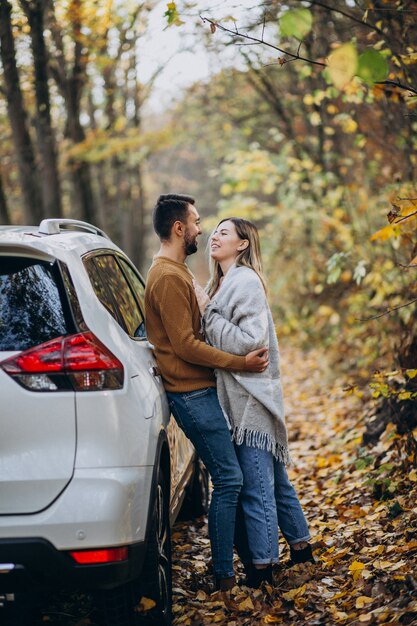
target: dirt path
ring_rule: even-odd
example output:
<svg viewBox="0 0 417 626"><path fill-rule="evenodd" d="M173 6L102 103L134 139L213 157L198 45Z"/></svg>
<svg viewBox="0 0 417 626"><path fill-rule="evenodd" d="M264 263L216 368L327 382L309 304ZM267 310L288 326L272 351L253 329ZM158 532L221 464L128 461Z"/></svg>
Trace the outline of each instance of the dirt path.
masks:
<svg viewBox="0 0 417 626"><path fill-rule="evenodd" d="M363 406L356 397L343 391L343 380L330 387L327 381L326 362L322 353L305 353L287 346L282 353L284 391L287 410L287 420L295 466L290 473L309 521L315 547L316 564L287 567L288 550L284 541L280 547L281 563L275 574L274 586L253 592L245 588L234 588L238 611L226 612L218 594L208 594L206 567L210 555L205 518L193 524L176 524L174 535L174 626L210 626L215 624L237 626L274 623L288 625L417 624L417 516L416 495L417 475L405 453L403 443L389 427L373 450L362 448Z"/></svg>

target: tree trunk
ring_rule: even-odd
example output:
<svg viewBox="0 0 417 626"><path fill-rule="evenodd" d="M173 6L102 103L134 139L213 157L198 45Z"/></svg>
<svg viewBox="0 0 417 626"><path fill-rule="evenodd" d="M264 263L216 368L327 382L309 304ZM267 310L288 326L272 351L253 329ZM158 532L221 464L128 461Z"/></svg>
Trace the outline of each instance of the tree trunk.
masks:
<svg viewBox="0 0 417 626"><path fill-rule="evenodd" d="M3 178L0 170L0 220L3 225L11 224L10 214L3 185Z"/></svg>
<svg viewBox="0 0 417 626"><path fill-rule="evenodd" d="M50 108L50 100L48 82L48 64L46 47L44 37L44 18L45 4L44 0L19 0L29 21L30 29L31 43L34 62L34 77L36 100L36 126L39 154L40 154L39 169L44 208L47 217L60 217L62 213L61 191L57 163L57 153L54 132L52 126Z"/></svg>
<svg viewBox="0 0 417 626"><path fill-rule="evenodd" d="M27 118L20 86L11 21L11 6L7 0L0 0L0 40L1 48L0 52L4 75L4 89L7 101L8 113L12 131L13 141L16 153L20 181L25 219L29 223L39 223L44 215L42 197L39 185L39 174L37 169L34 151L27 123Z"/></svg>
<svg viewBox="0 0 417 626"><path fill-rule="evenodd" d="M86 79L86 73L87 59L84 52L81 34L81 0L72 0L71 5L71 12L73 16L74 61L72 68L68 68L65 63L65 57L62 34L54 13L54 3L50 0L45 0L48 6L48 17L54 42L58 52L58 58L50 65L50 69L65 102L67 117L65 135L75 144L82 142L85 138L84 130L80 122L80 105L82 93ZM88 163L82 161L70 160L69 165L71 169L75 199L78 207L78 215L86 221L96 223L95 201L92 186L92 180L90 167Z"/></svg>

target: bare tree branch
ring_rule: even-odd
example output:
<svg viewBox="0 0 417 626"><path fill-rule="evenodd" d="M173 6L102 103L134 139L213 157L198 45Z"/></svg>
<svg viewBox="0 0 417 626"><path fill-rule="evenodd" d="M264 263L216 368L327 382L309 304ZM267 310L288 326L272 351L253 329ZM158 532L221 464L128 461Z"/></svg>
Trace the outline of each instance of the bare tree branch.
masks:
<svg viewBox="0 0 417 626"><path fill-rule="evenodd" d="M394 307L389 308L382 313L366 318L357 318L356 317L357 321L364 322L369 321L380 318L398 310L409 306L416 302L417 302L417 298L414 298L414 299L404 304Z"/></svg>
<svg viewBox="0 0 417 626"><path fill-rule="evenodd" d="M207 22L210 24L234 37L239 37L257 44L261 44L272 49L276 50L282 54L287 56L294 60L300 60L315 65L323 67L327 67L327 64L292 53L268 42L263 39L263 34L261 39L249 35L238 30L237 25L235 31L230 29L212 19L202 16L200 16L204 24Z"/></svg>
<svg viewBox="0 0 417 626"><path fill-rule="evenodd" d="M362 20L339 8L333 7L318 0L306 0L310 5L319 6L329 11L342 15L355 22L372 30L373 30L383 36L383 31L376 26Z"/></svg>
<svg viewBox="0 0 417 626"><path fill-rule="evenodd" d="M401 217L397 218L394 223L395 224L399 223L408 219L413 216L417 215L417 211L415 211L411 213Z"/></svg>
<svg viewBox="0 0 417 626"><path fill-rule="evenodd" d="M411 88L413 87L408 86L396 81L387 80L385 81L379 81L374 84L381 85L388 85L395 86L403 90L406 90L411 92L417 96L417 89Z"/></svg>

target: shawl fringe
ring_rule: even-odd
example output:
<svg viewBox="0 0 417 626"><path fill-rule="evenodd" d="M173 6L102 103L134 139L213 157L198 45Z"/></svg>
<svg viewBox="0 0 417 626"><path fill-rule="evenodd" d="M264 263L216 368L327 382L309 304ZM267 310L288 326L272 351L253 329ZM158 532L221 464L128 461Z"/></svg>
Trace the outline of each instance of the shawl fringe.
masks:
<svg viewBox="0 0 417 626"><path fill-rule="evenodd" d="M232 440L238 445L245 443L248 447L252 447L262 449L273 454L274 458L286 465L292 464L292 460L289 451L288 446L285 446L276 441L270 434L259 431L236 426L232 431Z"/></svg>

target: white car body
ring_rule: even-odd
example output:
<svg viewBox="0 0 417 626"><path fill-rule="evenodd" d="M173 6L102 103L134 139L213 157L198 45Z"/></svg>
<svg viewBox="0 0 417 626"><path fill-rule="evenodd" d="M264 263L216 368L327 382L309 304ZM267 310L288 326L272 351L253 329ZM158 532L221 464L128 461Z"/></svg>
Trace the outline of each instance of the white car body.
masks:
<svg viewBox="0 0 417 626"><path fill-rule="evenodd" d="M115 256L115 263L137 272L120 249L97 229L69 220L48 220L39 227L0 227L0 268L6 257L34 258L59 267L67 286L72 282L79 308L69 299L72 317L83 326L75 332L90 331L122 363L124 375L121 389L85 391L62 390L40 391L24 388L4 368L4 362L19 355L19 350L0 350L0 569L8 573L0 578L0 590L11 591L14 583L8 586L7 580L19 580L19 557L11 558L13 540L20 548L38 537L60 553L95 549L139 546L142 563L158 472L162 471L169 486L171 522L177 514L195 466L195 450L170 418L168 405L150 345L144 336L137 338L130 336L96 296L87 269L88 259L100 255ZM100 576L98 586L113 586L112 578ZM115 563L117 573L114 583L123 579L119 578L121 563Z"/></svg>

